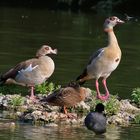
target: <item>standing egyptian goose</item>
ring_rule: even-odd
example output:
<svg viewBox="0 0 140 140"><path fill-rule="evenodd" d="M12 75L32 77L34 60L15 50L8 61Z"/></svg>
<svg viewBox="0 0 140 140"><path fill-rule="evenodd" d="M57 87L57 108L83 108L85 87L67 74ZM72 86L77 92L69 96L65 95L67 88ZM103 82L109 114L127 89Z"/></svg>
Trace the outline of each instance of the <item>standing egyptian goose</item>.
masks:
<svg viewBox="0 0 140 140"><path fill-rule="evenodd" d="M34 93L34 86L42 83L50 77L54 71L55 67L54 61L46 54L57 54L57 49L55 49L53 50L50 46L44 45L37 51L36 56L36 58L33 58L22 62L18 64L13 68L11 69L7 72L1 76L0 80L0 84L2 84L6 82L10 79L13 79L11 80L15 82L14 83L21 85L26 85L30 87L31 87L31 94L30 98L33 99L35 98Z"/></svg>
<svg viewBox="0 0 140 140"><path fill-rule="evenodd" d="M54 106L59 106L63 107L64 111L64 112L67 116L68 114L66 107L72 107L76 105L78 103L85 100L85 98L89 96L89 92L88 89L84 88L85 87L80 87L80 85L78 83L74 82L70 82L67 87L61 88L57 90L53 93L49 95L45 98L41 100L43 103L48 104Z"/></svg>
<svg viewBox="0 0 140 140"><path fill-rule="evenodd" d="M96 80L95 83L97 94L97 98L103 100L107 100L109 97L109 92L106 84L106 80L115 69L116 69L120 62L121 58L121 51L116 37L113 30L113 27L118 24L124 23L124 21L120 20L118 17L114 16L106 19L104 25L104 31L107 33L108 37L108 43L107 47L102 48L100 49L92 55L90 59L88 64L81 75L77 78L77 81L79 81L79 84L83 84L86 81L91 79L95 79ZM99 78L103 78L102 82L106 93L105 94L104 96L101 96L99 88L99 84L98 82Z"/></svg>

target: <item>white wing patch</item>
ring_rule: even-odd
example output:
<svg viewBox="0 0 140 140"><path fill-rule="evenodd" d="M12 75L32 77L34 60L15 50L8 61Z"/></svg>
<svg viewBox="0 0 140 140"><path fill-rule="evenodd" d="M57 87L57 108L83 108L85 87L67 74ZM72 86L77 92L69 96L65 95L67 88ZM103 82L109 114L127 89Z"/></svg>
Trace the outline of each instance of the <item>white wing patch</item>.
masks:
<svg viewBox="0 0 140 140"><path fill-rule="evenodd" d="M18 70L19 73L31 72L36 68L39 66L37 65L33 67L32 68L32 64L30 64L27 68L23 69L22 68L19 72Z"/></svg>

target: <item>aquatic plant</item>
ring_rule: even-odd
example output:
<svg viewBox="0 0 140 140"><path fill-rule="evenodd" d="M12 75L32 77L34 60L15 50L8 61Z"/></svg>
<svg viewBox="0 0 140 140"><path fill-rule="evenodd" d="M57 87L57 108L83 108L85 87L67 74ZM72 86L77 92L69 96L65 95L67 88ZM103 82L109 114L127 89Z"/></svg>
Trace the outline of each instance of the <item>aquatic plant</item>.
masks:
<svg viewBox="0 0 140 140"><path fill-rule="evenodd" d="M120 108L120 104L117 98L119 97L116 95L111 95L108 101L104 102L105 107L105 111L108 116L110 116L118 113Z"/></svg>
<svg viewBox="0 0 140 140"><path fill-rule="evenodd" d="M9 103L11 106L15 107L20 106L24 104L24 97L23 97L19 95L16 95L12 97Z"/></svg>
<svg viewBox="0 0 140 140"><path fill-rule="evenodd" d="M38 93L43 94L47 94L51 93L55 90L59 89L61 86L59 85L55 85L54 83L50 82L51 83L47 82L45 82L39 85L37 85L36 84L35 89L37 92Z"/></svg>
<svg viewBox="0 0 140 140"><path fill-rule="evenodd" d="M120 104L118 100L118 96L116 95L110 95L110 97L107 101L103 101L96 99L96 95L95 97L96 93L93 89L92 91L93 99L91 103L90 102L91 110L91 111L95 110L95 106L99 103L103 103L105 107L105 111L106 115L110 116L118 113L118 112L120 108Z"/></svg>
<svg viewBox="0 0 140 140"><path fill-rule="evenodd" d="M138 87L139 88L134 88L131 95L132 99L132 102L137 103L135 104L140 105L140 88Z"/></svg>

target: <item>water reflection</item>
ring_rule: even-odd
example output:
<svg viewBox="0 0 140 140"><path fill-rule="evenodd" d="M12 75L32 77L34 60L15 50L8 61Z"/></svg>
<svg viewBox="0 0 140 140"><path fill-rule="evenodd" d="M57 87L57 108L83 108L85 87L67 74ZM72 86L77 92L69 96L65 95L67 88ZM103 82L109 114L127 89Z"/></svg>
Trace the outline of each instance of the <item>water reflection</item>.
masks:
<svg viewBox="0 0 140 140"><path fill-rule="evenodd" d="M91 131L87 130L86 127L82 126L58 126L56 127L34 126L26 124L17 124L15 128L16 129L10 130L12 129L6 129L0 130L1 131L0 135L0 139L5 140L28 140L40 140L38 139L45 140L73 140L71 139L79 140L77 139L84 140L103 140L101 139L108 140L118 140L127 139L139 140L140 134L139 135L140 127L139 125L133 125L129 127L124 127L108 126L107 131L105 134L101 135L96 135Z"/></svg>
<svg viewBox="0 0 140 140"><path fill-rule="evenodd" d="M91 131L87 130L84 126L77 126L73 127L71 126L67 126L49 127L44 127L26 126L20 126L23 127L19 129L21 129L23 133L23 137L26 139L35 140L41 139L43 140L50 139L54 140L73 139L90 140L88 139L93 140L91 139L98 140L104 139L107 140L116 140L120 138L120 133L119 129L115 127L110 129L110 128L108 129L106 134L102 135L96 135Z"/></svg>

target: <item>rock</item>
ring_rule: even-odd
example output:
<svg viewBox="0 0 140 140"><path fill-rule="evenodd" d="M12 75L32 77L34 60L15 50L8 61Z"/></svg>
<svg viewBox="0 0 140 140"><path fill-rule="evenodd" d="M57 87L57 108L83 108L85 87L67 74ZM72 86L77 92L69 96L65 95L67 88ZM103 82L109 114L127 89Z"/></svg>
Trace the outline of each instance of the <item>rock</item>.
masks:
<svg viewBox="0 0 140 140"><path fill-rule="evenodd" d="M131 114L127 112L121 111L116 115L115 115L108 117L107 122L109 124L122 125L124 125L125 126L130 124L130 120L131 121L135 118L135 114Z"/></svg>
<svg viewBox="0 0 140 140"><path fill-rule="evenodd" d="M64 124L70 124L70 119L66 119L66 120L60 123Z"/></svg>
<svg viewBox="0 0 140 140"><path fill-rule="evenodd" d="M5 118L3 119L7 118L6 119L10 117L9 116L10 112L5 110L3 111L2 112L2 118Z"/></svg>
<svg viewBox="0 0 140 140"><path fill-rule="evenodd" d="M112 124L119 125L126 124L123 119L117 116L118 115L114 115L112 116L107 119L107 124Z"/></svg>
<svg viewBox="0 0 140 140"><path fill-rule="evenodd" d="M58 125L54 123L49 123L44 125L47 127L58 127Z"/></svg>
<svg viewBox="0 0 140 140"><path fill-rule="evenodd" d="M76 119L72 119L71 122L71 124L75 125L79 123L78 122Z"/></svg>
<svg viewBox="0 0 140 140"><path fill-rule="evenodd" d="M54 111L58 112L60 110L58 106L53 106L45 104L47 105L45 105L43 104L42 106L44 110L49 112Z"/></svg>
<svg viewBox="0 0 140 140"><path fill-rule="evenodd" d="M3 104L3 100L4 96L0 96L0 104Z"/></svg>
<svg viewBox="0 0 140 140"><path fill-rule="evenodd" d="M29 120L33 121L34 118L33 117L31 114L32 113L29 113L25 115L23 119L24 120Z"/></svg>
<svg viewBox="0 0 140 140"><path fill-rule="evenodd" d="M59 113L58 117L60 118L58 119L63 119L67 118L67 115L62 113Z"/></svg>
<svg viewBox="0 0 140 140"><path fill-rule="evenodd" d="M120 103L120 109L125 112L128 112L133 114L134 113L140 113L140 109L138 108L137 108L131 104L130 104L129 100L121 100Z"/></svg>
<svg viewBox="0 0 140 140"><path fill-rule="evenodd" d="M15 128L16 124L15 126L15 122L0 122L0 130L7 129L11 129Z"/></svg>
<svg viewBox="0 0 140 140"><path fill-rule="evenodd" d="M17 117L19 117L23 115L23 113L18 111L16 113Z"/></svg>
<svg viewBox="0 0 140 140"><path fill-rule="evenodd" d="M90 106L88 105L83 101L82 101L76 105L76 108L83 110L91 111L90 110Z"/></svg>
<svg viewBox="0 0 140 140"><path fill-rule="evenodd" d="M87 94L86 99L87 99L91 97L92 96L92 92L91 89L87 88L85 88L86 90L86 96Z"/></svg>
<svg viewBox="0 0 140 140"><path fill-rule="evenodd" d="M42 111L35 110L37 111L33 111L31 114L31 115L33 118L35 122L37 120L41 118L39 117L42 117L43 113L42 115Z"/></svg>
<svg viewBox="0 0 140 140"><path fill-rule="evenodd" d="M84 116L82 117L77 120L78 122L78 124L83 124L86 116Z"/></svg>

